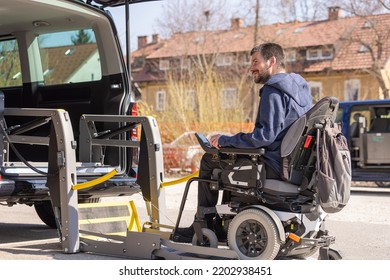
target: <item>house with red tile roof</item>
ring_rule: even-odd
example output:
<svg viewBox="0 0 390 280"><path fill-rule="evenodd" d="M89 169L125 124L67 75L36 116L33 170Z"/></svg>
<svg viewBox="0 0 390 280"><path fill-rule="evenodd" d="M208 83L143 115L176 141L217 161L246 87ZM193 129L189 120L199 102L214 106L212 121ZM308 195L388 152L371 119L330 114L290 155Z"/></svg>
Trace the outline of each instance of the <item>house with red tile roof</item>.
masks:
<svg viewBox="0 0 390 280"><path fill-rule="evenodd" d="M162 41L156 33L150 43L146 36L138 37L138 49L132 53L133 68L133 79L142 90L142 100L153 106L158 111L163 111L177 101L167 86L169 72L181 72L203 59L225 76L226 91L225 98L235 98L239 100L247 100L248 120L253 109L251 104L258 104L253 97L253 82L247 78L247 70L249 66L249 52L253 46L265 42L277 42L285 48L288 71L301 74L309 83L314 101L326 96L336 96L339 100L370 99L388 98L390 45L390 13L362 17L341 17L341 10L337 7L330 7L327 20L280 23L258 27L256 41L254 40L255 26L243 26L241 18L231 19L231 27L227 30L220 30L178 33ZM241 76L241 79L232 77Z"/></svg>

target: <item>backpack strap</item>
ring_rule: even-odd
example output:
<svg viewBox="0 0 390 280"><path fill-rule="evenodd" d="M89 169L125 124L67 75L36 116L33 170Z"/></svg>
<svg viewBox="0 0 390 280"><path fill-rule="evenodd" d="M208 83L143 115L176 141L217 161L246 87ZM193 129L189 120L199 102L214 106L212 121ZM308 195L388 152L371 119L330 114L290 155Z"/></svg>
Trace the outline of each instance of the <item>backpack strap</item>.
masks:
<svg viewBox="0 0 390 280"><path fill-rule="evenodd" d="M305 176L302 180L302 182L298 189L301 192L305 191L307 189L311 189L313 186L317 181L317 176L320 165L319 160L320 152L319 154L319 149L320 139L321 129L319 128L317 128L316 142L316 157L317 155L316 164L316 169L313 173L310 181L310 183L306 177Z"/></svg>

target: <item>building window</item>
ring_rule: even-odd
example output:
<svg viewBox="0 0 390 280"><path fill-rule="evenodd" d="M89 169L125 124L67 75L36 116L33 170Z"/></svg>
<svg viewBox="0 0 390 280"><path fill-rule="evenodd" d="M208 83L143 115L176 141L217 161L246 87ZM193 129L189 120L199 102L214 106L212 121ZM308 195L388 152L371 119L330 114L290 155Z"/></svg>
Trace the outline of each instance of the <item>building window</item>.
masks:
<svg viewBox="0 0 390 280"><path fill-rule="evenodd" d="M163 90L156 92L156 111L161 112L161 111L165 111L166 103L166 92Z"/></svg>
<svg viewBox="0 0 390 280"><path fill-rule="evenodd" d="M230 109L235 107L237 99L237 89L235 88L226 88L222 90L222 95L220 101L220 105L222 109Z"/></svg>
<svg viewBox="0 0 390 280"><path fill-rule="evenodd" d="M346 80L344 83L344 96L346 101L359 100L360 93L361 87L361 83L359 79L349 79L351 80Z"/></svg>
<svg viewBox="0 0 390 280"><path fill-rule="evenodd" d="M322 93L322 83L320 82L308 82L310 90L311 96L312 94L313 103L315 103L320 100Z"/></svg>
<svg viewBox="0 0 390 280"><path fill-rule="evenodd" d="M358 53L364 53L369 52L369 48L367 46L363 45L361 45L358 50Z"/></svg>
<svg viewBox="0 0 390 280"><path fill-rule="evenodd" d="M294 32L295 33L301 33L304 29L304 27L299 27L295 29Z"/></svg>
<svg viewBox="0 0 390 280"><path fill-rule="evenodd" d="M195 90L189 90L186 92L185 101L185 108L188 110L194 110L196 107L196 94Z"/></svg>
<svg viewBox="0 0 390 280"><path fill-rule="evenodd" d="M287 63L288 62L292 62L296 61L296 50L286 50L285 54L286 58Z"/></svg>
<svg viewBox="0 0 390 280"><path fill-rule="evenodd" d="M51 74L53 72L53 68L50 68L46 69L43 73L43 75L44 77Z"/></svg>
<svg viewBox="0 0 390 280"><path fill-rule="evenodd" d="M180 62L181 64L181 69L189 69L191 66L191 59L189 58L182 58Z"/></svg>
<svg viewBox="0 0 390 280"><path fill-rule="evenodd" d="M284 33L285 32L287 28L281 28L277 30L276 35L280 35Z"/></svg>
<svg viewBox="0 0 390 280"><path fill-rule="evenodd" d="M165 70L169 70L170 68L170 64L169 60L160 60L159 63L159 69L163 71Z"/></svg>
<svg viewBox="0 0 390 280"><path fill-rule="evenodd" d="M250 55L246 53L247 54L242 54L241 57L241 61L243 65L250 65L251 63L251 57Z"/></svg>
<svg viewBox="0 0 390 280"><path fill-rule="evenodd" d="M323 48L325 49L321 49L321 58L324 59L331 59L333 57L333 53L331 49L329 48Z"/></svg>
<svg viewBox="0 0 390 280"><path fill-rule="evenodd" d="M196 44L200 44L204 42L204 38L201 34L200 36L197 36L194 40L193 42Z"/></svg>
<svg viewBox="0 0 390 280"><path fill-rule="evenodd" d="M364 29L369 29L374 28L376 22L374 21L368 20L364 23L363 28Z"/></svg>
<svg viewBox="0 0 390 280"><path fill-rule="evenodd" d="M311 50L307 50L307 59L310 60L315 60L320 58L320 50L318 49L309 49Z"/></svg>
<svg viewBox="0 0 390 280"><path fill-rule="evenodd" d="M233 59L231 55L219 55L217 56L217 60L216 62L217 66L228 66L232 65L232 63Z"/></svg>
<svg viewBox="0 0 390 280"><path fill-rule="evenodd" d="M328 48L317 48L315 49L308 49L306 52L307 61L308 60L315 60L330 59L333 57L333 53L332 49Z"/></svg>

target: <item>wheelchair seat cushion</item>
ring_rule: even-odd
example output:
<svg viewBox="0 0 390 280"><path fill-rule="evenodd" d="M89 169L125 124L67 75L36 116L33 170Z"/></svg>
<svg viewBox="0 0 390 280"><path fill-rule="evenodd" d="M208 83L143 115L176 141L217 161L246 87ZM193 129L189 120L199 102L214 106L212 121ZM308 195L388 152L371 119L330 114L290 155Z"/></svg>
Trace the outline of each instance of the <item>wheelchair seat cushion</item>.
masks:
<svg viewBox="0 0 390 280"><path fill-rule="evenodd" d="M263 192L271 195L284 196L295 196L299 194L299 189L298 191L299 186L283 181L271 179L266 179L265 182L263 189Z"/></svg>

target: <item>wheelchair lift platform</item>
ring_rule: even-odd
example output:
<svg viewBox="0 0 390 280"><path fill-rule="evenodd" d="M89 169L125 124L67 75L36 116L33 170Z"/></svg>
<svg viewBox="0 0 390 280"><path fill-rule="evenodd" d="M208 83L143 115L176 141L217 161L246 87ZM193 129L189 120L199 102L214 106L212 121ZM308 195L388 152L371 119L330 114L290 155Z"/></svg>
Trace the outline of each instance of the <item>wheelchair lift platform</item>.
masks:
<svg viewBox="0 0 390 280"><path fill-rule="evenodd" d="M79 219L80 251L85 252L122 258L139 259L202 259L206 258L211 259L238 259L237 254L225 246L224 248L211 248L195 246L188 244L177 243L170 240L171 233L174 227L165 225L158 224L154 225L150 222L145 222L142 227L138 217L137 209L133 201L125 202L106 202L79 204Z"/></svg>
<svg viewBox="0 0 390 280"><path fill-rule="evenodd" d="M59 239L64 253L71 254L82 252L86 252L125 258L146 259L162 258L169 259L198 259L207 256L226 259L237 259L237 255L229 249L224 250L212 248L207 248L175 243L169 240L173 227L161 225L161 214L165 208L165 198L164 189L160 187L164 176L163 169L162 148L159 130L155 119L151 117L95 115L83 115L80 121L80 144L81 157L86 161L93 161L96 154L102 146L139 148L138 178L137 183L140 187L144 198L150 220L141 228L135 207L132 202L124 203L102 203L78 204L78 190L85 188L91 188L108 180L114 180L117 172L114 167L104 169L113 171L89 182L77 183L76 144L70 119L67 112L59 109L13 108L2 108L2 113L7 117L15 117L35 120L18 126L18 132L13 134L7 129L2 115L2 129L1 134L5 140L0 142L5 148L14 143L49 146L49 151L47 167L41 169L47 171L46 184L49 188L51 200L58 228ZM116 134L128 132L138 126L142 127L140 140L134 139L129 140L111 139L115 132L107 137L101 137L101 133L96 130L95 122L112 122L120 124ZM50 125L50 135L45 137L31 136L25 133L35 128L46 124ZM1 166L7 160L1 154Z"/></svg>

